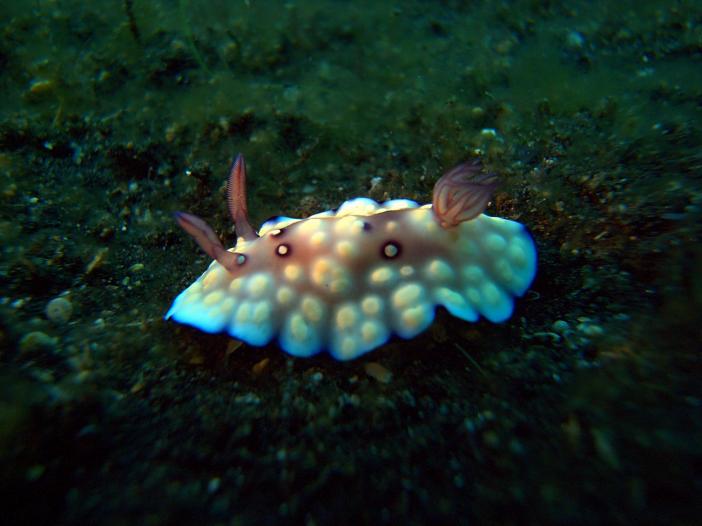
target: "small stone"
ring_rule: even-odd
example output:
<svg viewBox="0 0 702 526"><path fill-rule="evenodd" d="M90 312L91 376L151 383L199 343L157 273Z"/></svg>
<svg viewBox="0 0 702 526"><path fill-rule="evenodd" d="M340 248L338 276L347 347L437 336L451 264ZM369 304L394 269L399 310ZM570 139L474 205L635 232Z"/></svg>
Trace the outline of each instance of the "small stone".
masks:
<svg viewBox="0 0 702 526"><path fill-rule="evenodd" d="M238 349L242 347L243 343L243 342L239 340L235 340L231 339L233 340L229 340L225 353L226 356L228 356L235 352Z"/></svg>
<svg viewBox="0 0 702 526"><path fill-rule="evenodd" d="M599 457L611 467L617 469L620 465L620 460L610 435L607 431L600 429L593 429L592 434L594 441L594 445Z"/></svg>
<svg viewBox="0 0 702 526"><path fill-rule="evenodd" d="M265 371L265 370L268 366L270 362L270 358L265 358L253 365L252 371L253 375L257 377Z"/></svg>
<svg viewBox="0 0 702 526"><path fill-rule="evenodd" d="M96 269L102 266L105 261L107 257L108 251L109 249L106 247L102 247L104 248L99 249L91 261L86 267L85 272L86 275L92 273Z"/></svg>
<svg viewBox="0 0 702 526"><path fill-rule="evenodd" d="M508 39L504 39L497 43L495 47L496 52L502 55L508 54L515 44L515 41Z"/></svg>
<svg viewBox="0 0 702 526"><path fill-rule="evenodd" d="M17 185L14 183L10 183L3 191L3 196L9 198L11 198L15 196L17 192Z"/></svg>
<svg viewBox="0 0 702 526"><path fill-rule="evenodd" d="M582 48L585 42L585 39L582 34L577 31L572 31L567 34L566 41L567 46L571 48L576 49Z"/></svg>
<svg viewBox="0 0 702 526"><path fill-rule="evenodd" d="M26 479L31 482L38 480L44 474L45 470L45 465L37 464L32 466L27 470L26 475Z"/></svg>
<svg viewBox="0 0 702 526"><path fill-rule="evenodd" d="M386 368L380 364L376 362L367 362L364 367L366 374L381 383L386 384L390 382L392 378L392 373Z"/></svg>
<svg viewBox="0 0 702 526"><path fill-rule="evenodd" d="M496 432L492 430L487 430L483 435L483 439L486 445L492 448L497 448L500 444L500 437Z"/></svg>
<svg viewBox="0 0 702 526"><path fill-rule="evenodd" d="M221 484L221 479L218 477L214 477L209 481L207 489L208 493L212 494L214 493L220 488Z"/></svg>
<svg viewBox="0 0 702 526"><path fill-rule="evenodd" d="M30 85L28 91L29 96L33 98L39 98L45 96L50 93L54 91L55 83L51 80L43 79L33 80Z"/></svg>
<svg viewBox="0 0 702 526"><path fill-rule="evenodd" d="M55 349L58 343L58 339L47 335L46 333L39 331L33 331L23 336L19 343L19 348L21 352L50 351Z"/></svg>
<svg viewBox="0 0 702 526"><path fill-rule="evenodd" d="M310 374L309 375L309 381L314 384L318 384L319 383L323 380L324 376L322 372L318 371L315 371Z"/></svg>
<svg viewBox="0 0 702 526"><path fill-rule="evenodd" d="M65 324L70 320L73 308L71 302L65 297L58 297L48 302L45 311L47 318L54 323L59 324Z"/></svg>
<svg viewBox="0 0 702 526"><path fill-rule="evenodd" d="M189 358L188 363L192 365L201 365L203 364L205 360L203 355L202 354L198 352L194 352L194 354Z"/></svg>
<svg viewBox="0 0 702 526"><path fill-rule="evenodd" d="M596 324L587 322L581 322L577 327L580 332L587 337L593 337L602 335L604 333L604 329L600 326Z"/></svg>
<svg viewBox="0 0 702 526"><path fill-rule="evenodd" d="M553 330L557 333L562 334L569 330L569 325L566 321L562 320L556 320L553 324L552 326Z"/></svg>

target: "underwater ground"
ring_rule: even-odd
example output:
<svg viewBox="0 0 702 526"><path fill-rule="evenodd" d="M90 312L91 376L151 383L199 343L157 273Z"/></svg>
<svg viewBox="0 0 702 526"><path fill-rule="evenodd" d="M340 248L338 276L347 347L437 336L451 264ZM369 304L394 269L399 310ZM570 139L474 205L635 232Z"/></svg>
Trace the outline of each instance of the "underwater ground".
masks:
<svg viewBox="0 0 702 526"><path fill-rule="evenodd" d="M0 6L0 493L3 524L277 524L282 523L699 524L702 502L702 9L698 1L540 2L353 2L172 1L67 2L3 2ZM230 246L234 240L223 184L234 154L244 152L249 168L249 211L254 225L278 213L298 217L335 207L350 197L430 199L433 184L446 169L476 156L503 180L488 213L520 221L530 228L540 253L538 277L507 323L466 323L440 311L431 329L411 341L397 340L352 362L337 362L325 354L308 359L291 358L274 346L259 348L162 320L174 297L204 271L210 260L173 221L173 210L188 210L207 220Z"/></svg>

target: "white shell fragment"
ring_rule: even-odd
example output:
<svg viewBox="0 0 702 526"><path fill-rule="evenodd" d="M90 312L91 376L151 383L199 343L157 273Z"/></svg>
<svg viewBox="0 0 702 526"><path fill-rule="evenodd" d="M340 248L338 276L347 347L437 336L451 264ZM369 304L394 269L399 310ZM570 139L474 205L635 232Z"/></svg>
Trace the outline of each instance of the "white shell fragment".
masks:
<svg viewBox="0 0 702 526"><path fill-rule="evenodd" d="M493 322L504 322L513 312L513 297L523 295L533 280L536 270L536 249L529 233L517 222L481 214L472 219L448 228L440 224L430 205L420 206L410 200L394 200L380 204L365 197L344 202L336 212L324 212L303 220L279 217L263 224L254 240L241 240L229 251L245 256L238 268L229 271L216 261L191 285L176 298L166 317L211 333L223 331L252 345L262 346L276 339L284 350L295 356L309 356L327 349L337 360L353 359L383 344L394 334L404 338L412 338L432 324L437 306L445 307L453 316L472 322L481 316Z"/></svg>

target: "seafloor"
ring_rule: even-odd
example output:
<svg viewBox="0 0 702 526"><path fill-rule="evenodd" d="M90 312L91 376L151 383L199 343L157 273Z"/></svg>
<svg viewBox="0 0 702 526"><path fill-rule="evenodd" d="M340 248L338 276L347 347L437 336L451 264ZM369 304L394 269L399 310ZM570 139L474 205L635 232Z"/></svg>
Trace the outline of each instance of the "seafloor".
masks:
<svg viewBox="0 0 702 526"><path fill-rule="evenodd" d="M0 44L0 491L2 524L460 524L699 524L702 502L702 8L696 1L540 2L352 2L166 1L80 2L2 2ZM431 330L410 341L397 340L353 362L336 362L326 354L309 359L291 358L272 345L261 349L162 320L173 298L210 263L172 219L174 209L197 213L233 242L223 189L227 169L236 151L245 153L249 166L249 210L255 225L273 214L300 216L335 207L350 197L429 199L433 183L447 168L476 155L503 180L489 213L520 221L531 229L540 253L537 279L507 324L467 323L440 312Z"/></svg>

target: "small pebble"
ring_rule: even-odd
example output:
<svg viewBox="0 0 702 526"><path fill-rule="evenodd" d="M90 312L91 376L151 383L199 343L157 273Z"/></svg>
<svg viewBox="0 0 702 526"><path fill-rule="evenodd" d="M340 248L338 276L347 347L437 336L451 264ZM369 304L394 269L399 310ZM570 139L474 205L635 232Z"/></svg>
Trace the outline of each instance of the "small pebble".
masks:
<svg viewBox="0 0 702 526"><path fill-rule="evenodd" d="M270 362L270 358L265 358L255 364L252 368L252 372L254 376L258 376L262 374L267 368Z"/></svg>
<svg viewBox="0 0 702 526"><path fill-rule="evenodd" d="M316 372L312 372L309 376L309 381L314 384L317 384L322 381L323 377L323 373L319 371L314 371Z"/></svg>
<svg viewBox="0 0 702 526"><path fill-rule="evenodd" d="M36 99L47 95L53 92L55 87L55 83L51 80L42 79L38 79L31 82L28 91L28 95L32 98Z"/></svg>
<svg viewBox="0 0 702 526"><path fill-rule="evenodd" d="M86 267L85 272L86 275L92 273L96 269L102 266L106 260L109 248L103 247L97 251L93 258Z"/></svg>
<svg viewBox="0 0 702 526"><path fill-rule="evenodd" d="M225 353L228 356L235 352L238 349L243 345L243 342L239 340L229 340Z"/></svg>
<svg viewBox="0 0 702 526"><path fill-rule="evenodd" d="M73 310L71 302L66 297L58 297L48 302L45 311L46 316L49 320L57 324L64 324L68 322L72 315L72 310Z"/></svg>
<svg viewBox="0 0 702 526"><path fill-rule="evenodd" d="M560 334L562 334L569 330L569 325L566 321L562 320L558 320L553 323L552 327L554 331Z"/></svg>
<svg viewBox="0 0 702 526"><path fill-rule="evenodd" d="M194 354L189 358L188 363L192 365L201 365L203 364L205 360L203 355L202 354L198 352L194 352Z"/></svg>
<svg viewBox="0 0 702 526"><path fill-rule="evenodd" d="M48 351L54 350L58 344L58 339L47 335L46 333L39 331L33 331L23 336L19 343L19 348L21 352Z"/></svg>
<svg viewBox="0 0 702 526"><path fill-rule="evenodd" d="M566 41L567 46L571 48L576 49L582 48L585 42L585 39L582 34L577 31L572 31L567 34Z"/></svg>
<svg viewBox="0 0 702 526"><path fill-rule="evenodd" d="M366 374L381 383L386 384L390 382L392 378L392 373L386 368L380 364L376 362L367 362L364 367Z"/></svg>
<svg viewBox="0 0 702 526"><path fill-rule="evenodd" d="M214 493L220 488L221 484L221 479L218 477L214 477L209 481L208 485L207 490L210 494Z"/></svg>
<svg viewBox="0 0 702 526"><path fill-rule="evenodd" d="M26 473L26 479L31 482L38 480L44 474L45 470L45 466L40 464L36 464L29 468Z"/></svg>
<svg viewBox="0 0 702 526"><path fill-rule="evenodd" d="M578 324L577 329L583 334L588 337L592 337L601 335L604 333L604 329L600 326L596 324L586 323L588 322L585 322Z"/></svg>

